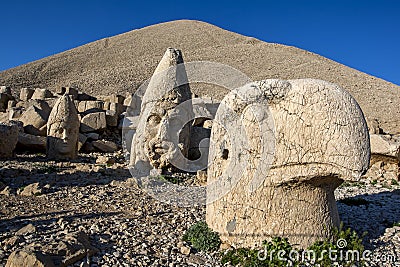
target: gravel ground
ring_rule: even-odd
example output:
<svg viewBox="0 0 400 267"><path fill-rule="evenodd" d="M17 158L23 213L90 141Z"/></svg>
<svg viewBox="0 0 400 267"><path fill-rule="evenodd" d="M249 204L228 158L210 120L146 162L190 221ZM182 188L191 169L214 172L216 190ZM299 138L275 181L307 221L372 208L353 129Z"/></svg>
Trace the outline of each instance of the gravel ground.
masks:
<svg viewBox="0 0 400 267"><path fill-rule="evenodd" d="M11 252L29 246L47 252L56 250L69 233L84 232L88 234L91 245L99 251L75 263L74 266L220 266L217 252L213 254L199 253L181 240L183 233L196 222L205 219L205 207L183 208L161 203L149 196L128 179L130 175L126 167L121 153L106 155L116 163L102 164L95 163L101 154L90 154L79 158L76 162L66 163L48 162L43 155L18 155L15 160L0 162L0 180L10 188L8 195L0 195L0 266L4 266ZM363 182L342 185L336 191L340 216L343 222L360 233L367 231L365 248L372 250L374 257L369 266L400 266L400 227L393 224L400 222L400 186L394 185L388 186L365 179ZM39 181L40 194L29 196L21 195L28 185ZM27 225L28 232L21 234L16 232ZM378 261L378 258L386 260L388 262Z"/></svg>

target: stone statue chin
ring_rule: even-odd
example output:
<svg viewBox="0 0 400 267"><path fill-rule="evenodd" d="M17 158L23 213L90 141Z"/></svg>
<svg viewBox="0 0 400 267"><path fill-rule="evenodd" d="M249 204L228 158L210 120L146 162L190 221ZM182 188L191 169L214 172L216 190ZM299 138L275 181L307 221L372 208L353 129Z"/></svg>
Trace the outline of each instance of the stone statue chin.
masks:
<svg viewBox="0 0 400 267"><path fill-rule="evenodd" d="M73 159L77 157L78 151L77 147L78 143L79 129L80 124L76 108L72 100L67 95L63 95L56 103L50 114L47 126L47 156L51 159Z"/></svg>

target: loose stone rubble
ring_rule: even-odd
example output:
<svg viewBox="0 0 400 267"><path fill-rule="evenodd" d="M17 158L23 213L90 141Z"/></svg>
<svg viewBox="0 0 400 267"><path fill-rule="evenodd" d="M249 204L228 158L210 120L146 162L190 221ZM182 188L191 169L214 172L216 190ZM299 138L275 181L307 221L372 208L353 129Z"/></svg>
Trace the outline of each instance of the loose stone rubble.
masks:
<svg viewBox="0 0 400 267"><path fill-rule="evenodd" d="M192 105L180 105L191 99L191 92L189 87L185 81L185 73L181 51L172 48L168 48L153 74L142 100L141 105L141 111L136 133L132 142L131 160L131 171L133 176L137 177L141 177L149 175L151 169L165 169L171 166L171 159L176 158L180 153L186 158L189 149L190 125L184 125L190 121L185 119L191 117Z"/></svg>
<svg viewBox="0 0 400 267"><path fill-rule="evenodd" d="M0 123L0 158L10 158L14 156L14 151L17 144L18 138L18 132L19 130L17 125L12 123Z"/></svg>
<svg viewBox="0 0 400 267"><path fill-rule="evenodd" d="M59 98L52 110L49 116L49 119L47 123L47 157L50 159L58 159L62 160L69 159L75 159L78 154L78 149L79 127L80 126L78 114L75 105L68 95L65 95Z"/></svg>

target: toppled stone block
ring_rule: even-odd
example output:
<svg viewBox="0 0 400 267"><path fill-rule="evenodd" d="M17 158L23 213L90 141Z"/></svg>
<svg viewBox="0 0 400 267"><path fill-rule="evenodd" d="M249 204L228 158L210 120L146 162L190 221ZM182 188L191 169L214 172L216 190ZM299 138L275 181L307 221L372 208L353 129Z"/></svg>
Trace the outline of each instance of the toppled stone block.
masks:
<svg viewBox="0 0 400 267"><path fill-rule="evenodd" d="M9 118L8 116L9 120L16 120L20 118L22 116L23 112L22 108L15 107L8 109Z"/></svg>
<svg viewBox="0 0 400 267"><path fill-rule="evenodd" d="M193 126L202 126L203 123L207 120L213 119L214 118L218 108L219 104L220 103L213 103L213 101L214 100L205 98L206 99L200 98L193 98L192 100L193 114L195 119L193 121Z"/></svg>
<svg viewBox="0 0 400 267"><path fill-rule="evenodd" d="M65 87L65 94L70 95L74 100L78 98L78 90L74 88L70 87Z"/></svg>
<svg viewBox="0 0 400 267"><path fill-rule="evenodd" d="M14 151L16 147L16 145L18 141L18 134L19 130L18 126L14 123L10 122L12 123L0 123L0 158L9 158L14 156Z"/></svg>
<svg viewBox="0 0 400 267"><path fill-rule="evenodd" d="M17 102L14 100L9 100L7 106L7 110L12 109L10 108L15 107Z"/></svg>
<svg viewBox="0 0 400 267"><path fill-rule="evenodd" d="M18 137L18 145L17 143L18 148L30 150L35 151L39 150L40 151L45 151L46 149L46 137L42 136L37 136L25 133L18 132Z"/></svg>
<svg viewBox="0 0 400 267"><path fill-rule="evenodd" d="M36 88L31 98L31 99L44 100L47 98L52 98L54 97L51 91L47 89Z"/></svg>
<svg viewBox="0 0 400 267"><path fill-rule="evenodd" d="M23 101L27 101L31 99L35 91L34 89L24 88L22 88L20 92L20 100Z"/></svg>
<svg viewBox="0 0 400 267"><path fill-rule="evenodd" d="M125 100L125 97L120 95L112 94L114 95L104 96L100 97L100 99L101 99L105 102L116 103L123 104Z"/></svg>
<svg viewBox="0 0 400 267"><path fill-rule="evenodd" d="M83 113L97 112L104 109L104 102L102 101L95 100L93 101L83 101L79 102L78 107L78 112Z"/></svg>
<svg viewBox="0 0 400 267"><path fill-rule="evenodd" d="M33 106L41 110L46 114L50 114L52 108L50 107L49 102L51 101L43 100L38 100L30 99L32 100L24 101L19 101L16 105L16 107L25 109L26 110L32 106Z"/></svg>
<svg viewBox="0 0 400 267"><path fill-rule="evenodd" d="M112 110L106 110L106 122L107 126L112 127L117 127L118 125L118 119L119 117L116 111Z"/></svg>
<svg viewBox="0 0 400 267"><path fill-rule="evenodd" d="M0 94L2 93L6 94L11 95L11 88L7 86L0 86Z"/></svg>
<svg viewBox="0 0 400 267"><path fill-rule="evenodd" d="M45 112L48 110L40 109L34 105L32 105L24 112L18 120L22 122L24 126L24 131L29 134L42 136L46 136L46 126L49 115L49 113Z"/></svg>
<svg viewBox="0 0 400 267"><path fill-rule="evenodd" d="M102 130L106 129L107 126L106 121L106 117L105 112L97 112L93 113L89 113L82 117L81 122L80 130L84 133L89 132L93 132Z"/></svg>
<svg viewBox="0 0 400 267"><path fill-rule="evenodd" d="M45 255L40 252L27 250L17 250L13 252L12 252L9 257L6 264L6 267L26 267L30 266L41 267L55 267L55 266L50 257Z"/></svg>
<svg viewBox="0 0 400 267"><path fill-rule="evenodd" d="M9 121L9 114L7 113L0 112L0 123L8 123Z"/></svg>
<svg viewBox="0 0 400 267"><path fill-rule="evenodd" d="M118 116L120 116L126 109L127 108L123 105L119 103L110 103L109 108L109 110L115 111Z"/></svg>
<svg viewBox="0 0 400 267"><path fill-rule="evenodd" d="M100 152L104 152L109 153L114 152L118 150L118 147L114 142L110 141L102 140L98 140L92 142L93 147L100 151Z"/></svg>

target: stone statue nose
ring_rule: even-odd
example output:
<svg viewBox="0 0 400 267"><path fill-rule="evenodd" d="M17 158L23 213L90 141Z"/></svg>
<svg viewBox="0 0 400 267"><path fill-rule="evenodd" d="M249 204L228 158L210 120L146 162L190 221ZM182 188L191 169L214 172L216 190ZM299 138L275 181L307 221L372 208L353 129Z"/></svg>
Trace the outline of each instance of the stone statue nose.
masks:
<svg viewBox="0 0 400 267"><path fill-rule="evenodd" d="M63 140L68 140L68 136L67 131L66 129L63 129L63 135L62 136Z"/></svg>
<svg viewBox="0 0 400 267"><path fill-rule="evenodd" d="M159 141L164 141L168 140L168 122L166 118L162 118L161 123L160 121L159 128L157 133L157 137Z"/></svg>

